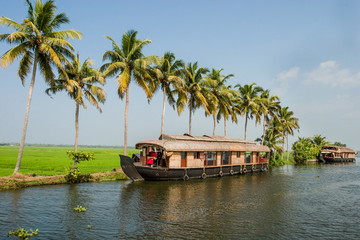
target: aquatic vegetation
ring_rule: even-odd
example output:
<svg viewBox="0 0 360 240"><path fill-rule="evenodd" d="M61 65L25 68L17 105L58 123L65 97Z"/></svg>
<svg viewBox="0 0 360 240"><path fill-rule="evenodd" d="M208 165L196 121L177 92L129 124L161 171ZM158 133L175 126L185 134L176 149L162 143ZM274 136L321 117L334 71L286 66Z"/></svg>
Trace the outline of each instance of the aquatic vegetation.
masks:
<svg viewBox="0 0 360 240"><path fill-rule="evenodd" d="M35 235L35 236L39 234L38 233L39 230L37 229L34 231L31 229L28 231L23 228L18 228L18 229L11 231L8 232L8 236L12 236L17 237L20 239L26 239L26 240ZM31 233L28 232L30 231Z"/></svg>
<svg viewBox="0 0 360 240"><path fill-rule="evenodd" d="M79 205L73 209L75 210L73 211L80 212L86 212L86 208Z"/></svg>

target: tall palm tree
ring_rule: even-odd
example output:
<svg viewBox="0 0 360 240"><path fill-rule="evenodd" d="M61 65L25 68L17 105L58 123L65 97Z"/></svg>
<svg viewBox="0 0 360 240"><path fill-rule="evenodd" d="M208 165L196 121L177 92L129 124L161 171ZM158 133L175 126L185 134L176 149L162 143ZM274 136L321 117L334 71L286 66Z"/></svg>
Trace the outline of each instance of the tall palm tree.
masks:
<svg viewBox="0 0 360 240"><path fill-rule="evenodd" d="M199 67L197 61L193 64L191 63L186 66L182 77L184 81L184 86L182 92L176 92L178 95L177 104L176 104L179 115L183 111L186 105L188 106L189 110L189 133L191 136L191 125L192 115L196 109L202 106L207 114L210 114L208 107L208 103L206 99L207 94L207 89L203 86L204 76L209 70L207 68Z"/></svg>
<svg viewBox="0 0 360 240"><path fill-rule="evenodd" d="M54 85L46 90L47 94L54 93L64 90L68 92L69 97L74 100L76 104L75 113L75 128L76 132L75 137L74 151L77 152L78 145L79 127L79 106L81 105L86 110L85 99L86 99L100 111L100 114L102 111L99 103L104 103L106 98L105 90L95 84L105 85L105 79L101 76L100 72L93 68L92 67L93 63L90 59L86 59L81 66L79 55L78 53L77 56L73 58L72 64L66 64L65 67L66 75L61 72L59 78L60 79L55 80ZM76 159L74 159L73 168L75 169L77 165Z"/></svg>
<svg viewBox="0 0 360 240"><path fill-rule="evenodd" d="M264 143L265 137L266 124L269 122L271 116L272 118L276 117L277 119L277 114L281 108L280 103L280 98L276 95L270 95L270 90L267 89L262 92L261 91L259 102L259 118L262 114L263 116L263 135L261 143L262 144Z"/></svg>
<svg viewBox="0 0 360 240"><path fill-rule="evenodd" d="M109 60L109 62L104 64L100 69L104 74L105 77L111 77L116 76L116 80L118 84L118 94L121 99L126 98L125 110L124 143L124 155L127 155L127 131L128 121L129 89L130 83L132 79L144 90L147 97L151 98L154 87L148 85L150 77L147 68L153 59L150 57L145 57L142 52L143 47L152 42L148 39L142 40L137 39L137 31L130 30L125 32L121 41L121 46L118 46L116 42L110 37L106 36L112 43L112 49L105 52L103 56L103 61Z"/></svg>
<svg viewBox="0 0 360 240"><path fill-rule="evenodd" d="M289 111L289 107L283 107L285 108L281 108L279 114L280 122L283 128L283 133L284 139L286 136L287 150L287 160L289 160L288 143L288 138L289 134L292 135L294 134L294 130L301 128L299 126L299 124L298 119L293 116L295 114L291 111Z"/></svg>
<svg viewBox="0 0 360 240"><path fill-rule="evenodd" d="M184 62L181 60L175 60L175 56L174 53L166 52L157 64L152 68L150 72L155 82L156 89L161 89L163 93L163 106L161 122L161 136L164 132L164 121L165 113L166 97L168 98L168 102L173 107L176 102L174 97L173 90L181 91L181 89L184 85L184 83L180 77L182 72L182 68L184 67Z"/></svg>
<svg viewBox="0 0 360 240"><path fill-rule="evenodd" d="M235 75L231 74L225 76L221 74L222 68L218 70L212 68L212 70L205 79L204 84L209 90L208 99L208 108L213 118L214 127L213 128L213 136L215 136L216 128L216 124L221 118L221 116L224 116L224 121L230 117L232 109L231 107L232 105L232 99L238 92L225 85L227 79ZM225 131L226 133L226 126Z"/></svg>
<svg viewBox="0 0 360 240"><path fill-rule="evenodd" d="M240 98L241 102L237 106L245 116L245 129L244 140L246 140L247 132L247 125L248 119L253 119L256 113L259 109L259 95L263 90L262 88L258 86L254 83L250 84L247 84L243 86L239 85L239 84L234 87L237 87L240 94Z"/></svg>
<svg viewBox="0 0 360 240"><path fill-rule="evenodd" d="M271 150L272 148L273 156L273 160L275 163L276 152L283 152L283 148L280 144L284 144L283 135L283 127L280 122L278 118L274 117L273 117L271 118L270 118L268 123L268 127L265 132L265 139L264 137L256 139L256 141L260 142L264 141L263 142L262 144L268 146Z"/></svg>
<svg viewBox="0 0 360 240"><path fill-rule="evenodd" d="M16 166L14 170L14 174L19 172L23 152L27 129L30 106L35 80L38 65L47 83L52 85L54 80L53 66L54 67L64 72L63 63L67 61L65 58L73 56L73 46L65 39L81 39L81 33L75 30L63 30L57 31L63 23L70 23L65 13L56 14L56 7L53 1L50 0L44 3L40 0L36 0L34 6L27 0L28 8L28 14L21 24L18 23L6 17L0 17L0 25L14 29L14 32L9 34L0 34L0 41L4 41L11 44L15 44L16 46L7 51L1 58L1 66L4 68L11 64L16 58L21 57L18 74L24 86L24 81L32 69L32 76L28 94L23 130L19 150Z"/></svg>

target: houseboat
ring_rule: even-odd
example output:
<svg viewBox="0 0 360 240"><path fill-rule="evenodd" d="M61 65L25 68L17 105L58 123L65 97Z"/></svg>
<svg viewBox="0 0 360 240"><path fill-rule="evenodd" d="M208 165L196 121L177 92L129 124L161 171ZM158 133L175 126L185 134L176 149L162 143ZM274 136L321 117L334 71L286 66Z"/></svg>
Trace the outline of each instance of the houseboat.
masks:
<svg viewBox="0 0 360 240"><path fill-rule="evenodd" d="M187 180L191 179L213 177L240 174L251 172L266 171L268 168L268 162L270 149L267 146L259 145L252 141L246 141L239 139L232 139L228 137L212 136L192 136L188 134L180 135L168 135L162 134L158 140L154 140L142 141L136 144L136 149L140 149L140 156L135 156L132 158L122 155L120 155L122 169L127 176L135 181L138 180Z"/></svg>
<svg viewBox="0 0 360 240"><path fill-rule="evenodd" d="M354 162L357 152L349 148L336 146L330 145L326 146L323 146L320 153L317 159L321 162Z"/></svg>

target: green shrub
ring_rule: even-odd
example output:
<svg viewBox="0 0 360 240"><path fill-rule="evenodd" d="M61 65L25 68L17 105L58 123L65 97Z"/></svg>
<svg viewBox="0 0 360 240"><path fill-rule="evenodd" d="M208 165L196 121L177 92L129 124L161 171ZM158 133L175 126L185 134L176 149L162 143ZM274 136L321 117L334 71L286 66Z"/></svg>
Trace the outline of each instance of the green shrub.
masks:
<svg viewBox="0 0 360 240"><path fill-rule="evenodd" d="M78 168L72 169L74 168L68 168L68 173L65 177L65 180L69 183L76 183L89 182L91 179L92 178L90 174L81 174L80 170Z"/></svg>

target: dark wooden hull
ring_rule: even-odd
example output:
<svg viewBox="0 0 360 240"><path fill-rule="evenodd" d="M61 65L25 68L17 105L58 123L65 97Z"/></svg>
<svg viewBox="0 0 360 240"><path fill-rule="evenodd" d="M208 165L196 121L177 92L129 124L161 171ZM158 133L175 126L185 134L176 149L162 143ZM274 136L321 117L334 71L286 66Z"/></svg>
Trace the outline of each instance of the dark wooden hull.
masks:
<svg viewBox="0 0 360 240"><path fill-rule="evenodd" d="M126 156L120 155L121 161L121 165L125 174L130 178L134 180L141 180L139 176L143 179L146 180L162 181L175 180L203 179L210 177L217 177L241 174L252 172L259 172L268 170L268 163L263 163L244 165L222 166L199 168L184 168L172 169L160 167L141 166L133 163L135 162L130 158Z"/></svg>
<svg viewBox="0 0 360 240"><path fill-rule="evenodd" d="M357 160L354 158L323 158L324 160L324 162L329 163L347 162L354 162Z"/></svg>

